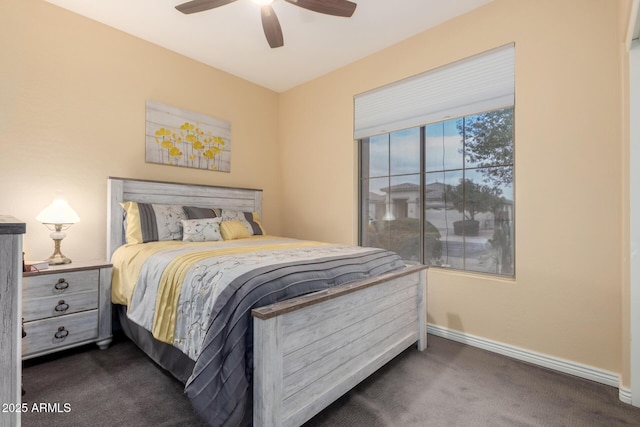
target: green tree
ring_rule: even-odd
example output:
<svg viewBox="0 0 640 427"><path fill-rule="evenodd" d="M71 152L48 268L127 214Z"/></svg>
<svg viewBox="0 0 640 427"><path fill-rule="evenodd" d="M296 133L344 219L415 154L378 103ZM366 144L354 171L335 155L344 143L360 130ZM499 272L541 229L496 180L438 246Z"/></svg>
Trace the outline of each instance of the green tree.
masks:
<svg viewBox="0 0 640 427"><path fill-rule="evenodd" d="M480 168L486 183L492 183L495 188L513 183L513 167L494 167L498 166L513 166L513 145L514 135L513 130L514 112L513 108L505 108L467 117L457 122L457 128L464 141L464 151L466 162Z"/></svg>
<svg viewBox="0 0 640 427"><path fill-rule="evenodd" d="M504 199L500 196L501 190L497 188L475 183L470 179L461 179L458 185L449 187L446 193L447 201L451 202L455 209L464 215L466 219L474 220L477 213L488 212L495 212L504 203Z"/></svg>

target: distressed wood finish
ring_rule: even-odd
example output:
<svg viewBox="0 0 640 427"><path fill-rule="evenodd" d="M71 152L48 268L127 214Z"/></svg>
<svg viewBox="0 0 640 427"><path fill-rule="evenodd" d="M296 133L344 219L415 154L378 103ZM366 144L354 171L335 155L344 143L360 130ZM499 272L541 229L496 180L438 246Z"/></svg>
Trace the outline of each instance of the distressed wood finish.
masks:
<svg viewBox="0 0 640 427"><path fill-rule="evenodd" d="M24 273L23 288L23 299L28 300L53 296L63 297L72 293L88 291L97 291L99 287L99 277L96 270L72 271L54 271L52 267L52 270L45 270L39 273ZM63 283L57 282L62 279ZM43 273L47 271L48 274Z"/></svg>
<svg viewBox="0 0 640 427"><path fill-rule="evenodd" d="M111 318L111 293L110 289L112 265L103 261L81 261L64 265L52 266L39 272L23 273L23 295L24 325L27 335L23 341L23 359L27 359L88 343L95 342L101 349L105 349L112 341ZM56 338L56 333L60 327L64 328L64 337Z"/></svg>
<svg viewBox="0 0 640 427"><path fill-rule="evenodd" d="M273 400L272 396L282 396L282 385L283 359L279 356L282 352L282 330L280 317L274 317L254 324L254 373L253 382L254 389L261 390L263 393L254 393L253 410L261 414L261 424L253 424L257 426L277 426L282 418L282 400ZM260 356L255 352L259 348Z"/></svg>
<svg viewBox="0 0 640 427"><path fill-rule="evenodd" d="M336 287L299 297L276 303L268 306L262 307L252 310L253 316L261 319L265 319L286 313L286 312L298 310L307 306L338 297L348 293L355 292L371 286L377 285L387 281L391 278L396 278L422 271L426 271L426 267L421 265L409 266L401 271L379 276L373 278L355 282L351 282L340 287Z"/></svg>
<svg viewBox="0 0 640 427"><path fill-rule="evenodd" d="M26 229L25 224L12 217L6 216L0 216L0 359L0 403L21 405L21 317L22 313L21 306L22 236ZM18 411L8 412L0 411L0 427L20 425L20 415Z"/></svg>
<svg viewBox="0 0 640 427"><path fill-rule="evenodd" d="M420 350L426 348L426 266L411 266L399 272L348 284L253 310L254 322L254 349L253 402L254 426L297 426L302 424L408 347L417 342ZM108 178L108 253L110 257L115 249L124 244L123 213L119 204L124 201L177 204L261 212L262 190L242 189L114 178Z"/></svg>
<svg viewBox="0 0 640 427"><path fill-rule="evenodd" d="M24 323L26 335L23 341L23 347L25 354L25 358L33 357L33 355L46 354L63 349L96 341L98 334L98 322L99 314L97 309L63 316L45 319Z"/></svg>
<svg viewBox="0 0 640 427"><path fill-rule="evenodd" d="M145 180L140 180L109 177L108 182L108 218L107 253L109 260L115 249L125 243L123 224L123 211L119 204L126 201L162 204L178 204L186 206L208 207L257 212L262 218L262 190L201 185L173 183Z"/></svg>
<svg viewBox="0 0 640 427"><path fill-rule="evenodd" d="M23 317L25 321L36 320L49 317L57 317L82 311L98 309L98 295L97 291L82 292L70 294L64 297L55 296L42 298L34 300L25 300L23 307Z"/></svg>
<svg viewBox="0 0 640 427"><path fill-rule="evenodd" d="M102 350L106 349L112 341L112 315L111 292L112 267L107 268L100 268L99 273L100 286L98 291L99 297L99 304L98 308L99 312L98 333L98 338L96 342L97 346Z"/></svg>
<svg viewBox="0 0 640 427"><path fill-rule="evenodd" d="M417 342L420 350L426 348L426 267L410 267L399 275L390 274L355 284L350 284L254 310L254 330L261 334L254 336L254 402L260 403L254 407L254 425L269 426L296 426L301 425L408 347ZM261 379L262 375L268 375L268 380ZM273 334L271 338L262 334Z"/></svg>
<svg viewBox="0 0 640 427"><path fill-rule="evenodd" d="M427 347L427 269L422 269L419 273L419 280L417 300L418 312L418 351L424 351Z"/></svg>

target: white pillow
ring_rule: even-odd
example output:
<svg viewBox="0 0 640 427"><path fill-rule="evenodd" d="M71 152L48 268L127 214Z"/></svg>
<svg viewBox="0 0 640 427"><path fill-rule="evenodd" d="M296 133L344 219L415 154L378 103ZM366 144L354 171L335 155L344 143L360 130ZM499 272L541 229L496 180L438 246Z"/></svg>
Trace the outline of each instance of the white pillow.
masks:
<svg viewBox="0 0 640 427"><path fill-rule="evenodd" d="M220 225L222 218L218 217L216 218L208 218L188 220L182 220L183 230L183 241L188 242L219 241L223 240L220 231Z"/></svg>

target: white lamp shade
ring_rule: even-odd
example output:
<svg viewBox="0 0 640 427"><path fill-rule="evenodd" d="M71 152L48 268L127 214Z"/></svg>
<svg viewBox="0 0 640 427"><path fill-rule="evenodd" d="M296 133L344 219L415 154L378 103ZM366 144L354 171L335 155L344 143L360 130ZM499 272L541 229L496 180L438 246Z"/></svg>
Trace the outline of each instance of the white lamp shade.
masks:
<svg viewBox="0 0 640 427"><path fill-rule="evenodd" d="M77 214L63 198L56 198L52 203L39 213L36 219L43 224L73 224L81 221Z"/></svg>

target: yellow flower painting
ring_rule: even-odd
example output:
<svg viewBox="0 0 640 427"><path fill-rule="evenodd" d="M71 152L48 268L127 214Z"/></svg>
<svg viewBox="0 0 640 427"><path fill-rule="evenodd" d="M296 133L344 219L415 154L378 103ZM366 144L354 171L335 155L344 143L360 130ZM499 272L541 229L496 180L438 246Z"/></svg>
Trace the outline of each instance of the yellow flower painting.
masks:
<svg viewBox="0 0 640 427"><path fill-rule="evenodd" d="M146 162L226 172L230 172L230 122L220 119L174 107L154 101L148 100L146 106Z"/></svg>

